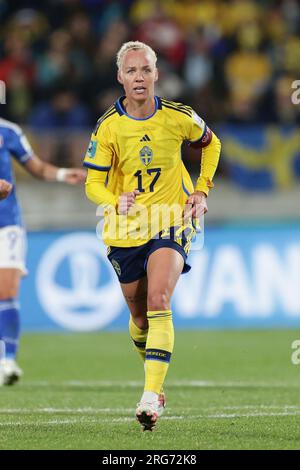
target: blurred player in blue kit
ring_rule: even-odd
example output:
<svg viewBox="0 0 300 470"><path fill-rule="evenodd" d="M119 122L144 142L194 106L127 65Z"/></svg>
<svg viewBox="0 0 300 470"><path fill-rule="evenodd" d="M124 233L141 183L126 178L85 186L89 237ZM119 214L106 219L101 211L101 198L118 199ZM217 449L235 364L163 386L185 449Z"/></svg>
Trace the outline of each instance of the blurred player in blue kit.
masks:
<svg viewBox="0 0 300 470"><path fill-rule="evenodd" d="M15 189L12 165L12 157L16 160L32 175L45 181L58 181L73 185L81 183L85 180L86 172L81 169L69 168L60 168L42 161L33 151L26 137L19 126L9 121L0 118L0 244L0 385L12 385L21 377L22 371L16 363L16 357L18 349L20 332L20 309L18 300L20 280L26 274L25 259L25 232L22 222L20 209Z"/></svg>

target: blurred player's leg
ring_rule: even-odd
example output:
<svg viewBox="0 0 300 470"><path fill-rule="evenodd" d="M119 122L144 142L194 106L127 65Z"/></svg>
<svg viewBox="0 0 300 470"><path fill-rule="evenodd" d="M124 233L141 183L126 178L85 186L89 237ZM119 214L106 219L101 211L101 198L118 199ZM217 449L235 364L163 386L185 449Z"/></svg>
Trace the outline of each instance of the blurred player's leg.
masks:
<svg viewBox="0 0 300 470"><path fill-rule="evenodd" d="M18 366L15 361L18 349L20 330L20 320L18 296L21 273L19 269L9 268L0 268L0 337L2 348L1 346L0 369L0 385L10 385L17 381L23 373Z"/></svg>
<svg viewBox="0 0 300 470"><path fill-rule="evenodd" d="M146 346L145 367L145 383L143 395L136 411L137 417L145 430L151 430L155 424L158 417L163 410L161 407L161 399L160 395L169 365L174 343L174 331L170 303L171 297L178 279L182 271L184 262L182 257L176 250L169 248L161 248L153 252L149 257L147 266L148 288L148 310L147 315L149 328Z"/></svg>

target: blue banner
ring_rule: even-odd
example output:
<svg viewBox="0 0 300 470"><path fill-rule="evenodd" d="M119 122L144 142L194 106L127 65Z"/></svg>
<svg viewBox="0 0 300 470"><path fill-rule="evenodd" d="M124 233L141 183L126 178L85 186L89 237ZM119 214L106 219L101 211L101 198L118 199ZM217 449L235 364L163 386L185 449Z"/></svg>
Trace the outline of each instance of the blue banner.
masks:
<svg viewBox="0 0 300 470"><path fill-rule="evenodd" d="M206 229L203 250L193 249L189 257L193 270L181 276L173 297L174 320L176 328L228 328L251 327L300 327L300 226L289 227L279 226L269 227L223 227ZM22 282L21 299L23 331L56 331L60 330L81 331L128 329L128 313L115 272L106 258L106 249L93 231L77 231L73 232L29 232L27 265L30 273Z"/></svg>

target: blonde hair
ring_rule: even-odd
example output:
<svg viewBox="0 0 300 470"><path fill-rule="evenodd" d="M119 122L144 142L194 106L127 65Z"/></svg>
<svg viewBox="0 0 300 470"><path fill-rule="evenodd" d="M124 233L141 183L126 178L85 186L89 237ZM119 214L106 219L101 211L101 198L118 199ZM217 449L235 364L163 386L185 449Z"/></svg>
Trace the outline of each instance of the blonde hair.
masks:
<svg viewBox="0 0 300 470"><path fill-rule="evenodd" d="M119 50L117 54L117 61L116 61L118 69L119 71L121 68L124 56L128 51L135 50L143 50L148 53L152 56L154 61L154 65L156 66L157 58L156 54L152 48L148 45L142 42L138 41L131 41L124 43Z"/></svg>

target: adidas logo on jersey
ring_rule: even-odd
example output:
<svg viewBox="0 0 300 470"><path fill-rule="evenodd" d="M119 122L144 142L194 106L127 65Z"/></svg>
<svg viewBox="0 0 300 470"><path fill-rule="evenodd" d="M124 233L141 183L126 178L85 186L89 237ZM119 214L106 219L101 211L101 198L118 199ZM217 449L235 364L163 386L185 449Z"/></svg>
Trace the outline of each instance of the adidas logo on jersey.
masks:
<svg viewBox="0 0 300 470"><path fill-rule="evenodd" d="M145 134L140 140L140 142L145 141L150 141L151 140L147 134Z"/></svg>

